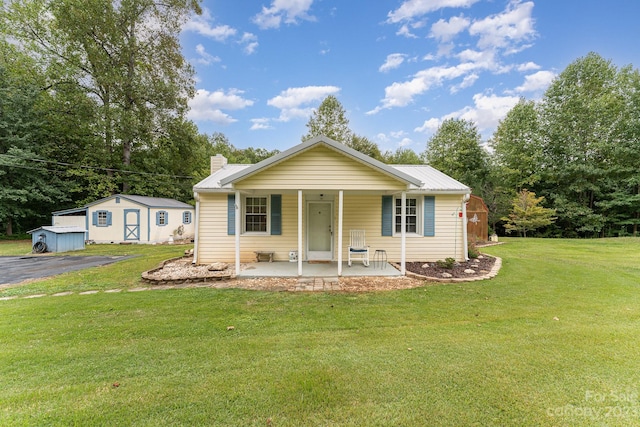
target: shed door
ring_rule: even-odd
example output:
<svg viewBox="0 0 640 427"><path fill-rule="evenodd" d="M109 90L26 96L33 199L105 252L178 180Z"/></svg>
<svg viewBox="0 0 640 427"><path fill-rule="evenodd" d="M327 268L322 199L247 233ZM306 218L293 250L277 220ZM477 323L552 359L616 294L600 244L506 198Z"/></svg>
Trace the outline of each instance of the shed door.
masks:
<svg viewBox="0 0 640 427"><path fill-rule="evenodd" d="M333 237L332 233L333 219L333 204L330 202L309 202L308 206L307 243L307 256L308 260L332 260Z"/></svg>
<svg viewBox="0 0 640 427"><path fill-rule="evenodd" d="M136 209L126 209L124 212L124 241L140 241L140 210Z"/></svg>

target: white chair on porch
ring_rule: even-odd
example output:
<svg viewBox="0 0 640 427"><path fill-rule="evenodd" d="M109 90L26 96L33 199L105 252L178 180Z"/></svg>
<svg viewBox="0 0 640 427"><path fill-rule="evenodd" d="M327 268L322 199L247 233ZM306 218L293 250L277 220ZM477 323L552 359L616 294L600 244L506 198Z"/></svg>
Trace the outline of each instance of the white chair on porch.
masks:
<svg viewBox="0 0 640 427"><path fill-rule="evenodd" d="M352 260L357 259L362 260L363 264L368 267L369 265L369 246L366 245L365 230L350 230L350 243L348 247L348 266L351 268Z"/></svg>

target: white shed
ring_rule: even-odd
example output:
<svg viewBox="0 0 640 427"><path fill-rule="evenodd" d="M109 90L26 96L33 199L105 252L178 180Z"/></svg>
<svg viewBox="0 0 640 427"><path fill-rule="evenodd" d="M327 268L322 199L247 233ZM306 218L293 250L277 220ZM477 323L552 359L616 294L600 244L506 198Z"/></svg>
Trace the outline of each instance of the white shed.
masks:
<svg viewBox="0 0 640 427"><path fill-rule="evenodd" d="M195 235L194 206L172 199L132 195L114 195L89 204L81 208L54 212L52 218L52 225L81 226L88 230L86 239L98 243L159 243L168 241L172 239L190 239Z"/></svg>

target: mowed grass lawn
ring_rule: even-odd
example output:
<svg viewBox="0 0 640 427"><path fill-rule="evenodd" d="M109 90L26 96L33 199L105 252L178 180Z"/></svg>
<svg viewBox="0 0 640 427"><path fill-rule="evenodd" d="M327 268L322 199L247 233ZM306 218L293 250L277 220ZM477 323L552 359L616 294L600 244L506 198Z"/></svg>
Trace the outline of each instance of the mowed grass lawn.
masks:
<svg viewBox="0 0 640 427"><path fill-rule="evenodd" d="M0 301L0 425L136 425L303 426L318 425L373 426L479 425L513 426L640 425L640 238L592 240L509 239L506 244L483 249L504 259L502 270L494 280L459 284L443 284L402 291L362 293L274 293L242 290L188 289L15 299ZM141 271L183 251L180 247L127 248L140 252L137 259L25 285L22 294L71 290L135 286ZM125 251L121 247L103 246L90 251Z"/></svg>

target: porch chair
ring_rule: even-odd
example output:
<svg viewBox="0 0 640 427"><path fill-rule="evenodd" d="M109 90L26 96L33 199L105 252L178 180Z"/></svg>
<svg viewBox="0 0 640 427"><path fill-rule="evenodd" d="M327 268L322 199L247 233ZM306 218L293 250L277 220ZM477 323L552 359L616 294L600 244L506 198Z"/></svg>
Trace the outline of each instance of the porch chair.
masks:
<svg viewBox="0 0 640 427"><path fill-rule="evenodd" d="M350 230L350 243L348 247L348 266L351 267L352 259L358 259L362 260L364 266L369 267L369 246L366 245L365 230Z"/></svg>

